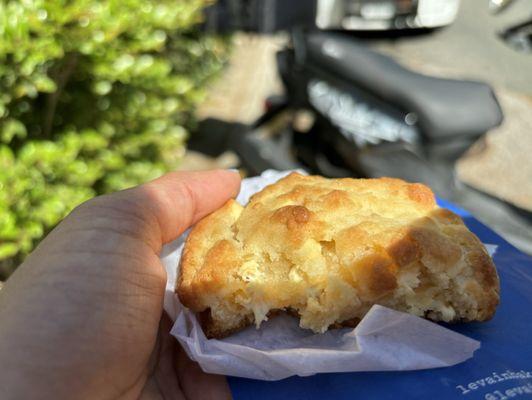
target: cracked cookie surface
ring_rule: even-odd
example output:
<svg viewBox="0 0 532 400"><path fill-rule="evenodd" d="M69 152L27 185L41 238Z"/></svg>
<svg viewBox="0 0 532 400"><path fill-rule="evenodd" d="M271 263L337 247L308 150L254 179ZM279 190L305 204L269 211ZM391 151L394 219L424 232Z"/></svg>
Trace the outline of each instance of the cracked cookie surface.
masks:
<svg viewBox="0 0 532 400"><path fill-rule="evenodd" d="M476 236L468 230L458 216L436 205L433 193L426 186L389 178L371 179L331 179L294 173L254 195L245 207L232 200L197 224L191 231L184 248L176 290L182 304L200 314L203 328L208 337L223 337L253 323L259 326L261 322L283 310L299 316L301 327L324 333L328 328L352 324L363 317L374 303L438 321L481 321L491 318L499 301L499 282L493 262Z"/></svg>

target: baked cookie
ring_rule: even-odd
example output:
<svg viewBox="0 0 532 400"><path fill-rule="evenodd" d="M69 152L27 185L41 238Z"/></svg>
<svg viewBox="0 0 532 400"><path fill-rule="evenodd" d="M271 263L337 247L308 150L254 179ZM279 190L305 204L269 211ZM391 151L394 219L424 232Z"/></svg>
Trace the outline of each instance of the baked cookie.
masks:
<svg viewBox="0 0 532 400"><path fill-rule="evenodd" d="M499 302L499 282L494 264L479 239L469 231L457 215L436 205L432 191L426 186L389 178L371 179L330 179L293 173L254 195L245 207L232 200L202 220L192 230L184 247L176 290L182 303L199 314L207 337L220 338L253 323L257 325L280 311L287 311L300 317L300 326L321 333L332 327L351 325L362 318L375 303L436 321L483 321L492 317Z"/></svg>

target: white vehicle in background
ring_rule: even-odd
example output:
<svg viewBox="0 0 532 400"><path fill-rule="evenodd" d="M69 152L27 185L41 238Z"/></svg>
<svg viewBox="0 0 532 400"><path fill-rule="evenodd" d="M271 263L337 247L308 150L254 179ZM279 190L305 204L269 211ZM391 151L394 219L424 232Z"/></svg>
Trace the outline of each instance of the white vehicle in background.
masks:
<svg viewBox="0 0 532 400"><path fill-rule="evenodd" d="M218 0L206 10L205 29L218 32L230 31L235 29L254 32L270 33L282 30L289 30L295 26L316 27L323 30L358 31L391 31L417 29L430 29L442 27L449 25L457 18L461 0L275 0ZM511 0L490 0L500 6Z"/></svg>
<svg viewBox="0 0 532 400"><path fill-rule="evenodd" d="M443 27L452 23L456 18L461 0L318 0L317 4L316 23L320 29L359 30L387 30L433 28Z"/></svg>

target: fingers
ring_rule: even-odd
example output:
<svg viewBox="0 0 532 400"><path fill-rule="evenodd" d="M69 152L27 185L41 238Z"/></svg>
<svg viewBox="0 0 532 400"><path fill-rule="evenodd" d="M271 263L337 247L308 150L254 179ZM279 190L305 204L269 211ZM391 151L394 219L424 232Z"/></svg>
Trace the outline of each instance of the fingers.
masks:
<svg viewBox="0 0 532 400"><path fill-rule="evenodd" d="M224 376L207 374L201 370L197 363L191 361L177 341L170 333L172 322L164 312L160 324L158 343L152 360L156 362L154 372L149 378L141 400L152 399L147 395L155 392L161 394L163 399L218 400L232 400L231 392Z"/></svg>
<svg viewBox="0 0 532 400"><path fill-rule="evenodd" d="M180 386L185 395L186 399L203 400L231 400L232 396L225 376L212 374L208 374L202 371L198 364L190 360L182 348L178 346L175 368L177 372Z"/></svg>
<svg viewBox="0 0 532 400"><path fill-rule="evenodd" d="M161 400L166 399L185 400L185 396L179 385L178 378L174 366L174 360L178 344L176 339L169 334L172 326L172 322L165 312L163 313L160 324L157 341L152 357L150 369L151 373L139 398L141 400Z"/></svg>

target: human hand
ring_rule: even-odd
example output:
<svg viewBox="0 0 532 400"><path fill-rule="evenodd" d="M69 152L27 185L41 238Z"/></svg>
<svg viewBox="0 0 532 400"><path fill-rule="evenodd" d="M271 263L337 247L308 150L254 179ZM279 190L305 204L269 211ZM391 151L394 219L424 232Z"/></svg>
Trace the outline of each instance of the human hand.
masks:
<svg viewBox="0 0 532 400"><path fill-rule="evenodd" d="M51 232L10 278L0 292L0 399L226 399L231 397L225 377L203 373L196 364L189 360L177 343L169 334L171 323L163 312L163 299L167 275L158 256L162 245L173 240L199 219L220 207L238 192L240 179L237 173L225 171L172 173L139 187L92 199L77 208Z"/></svg>

